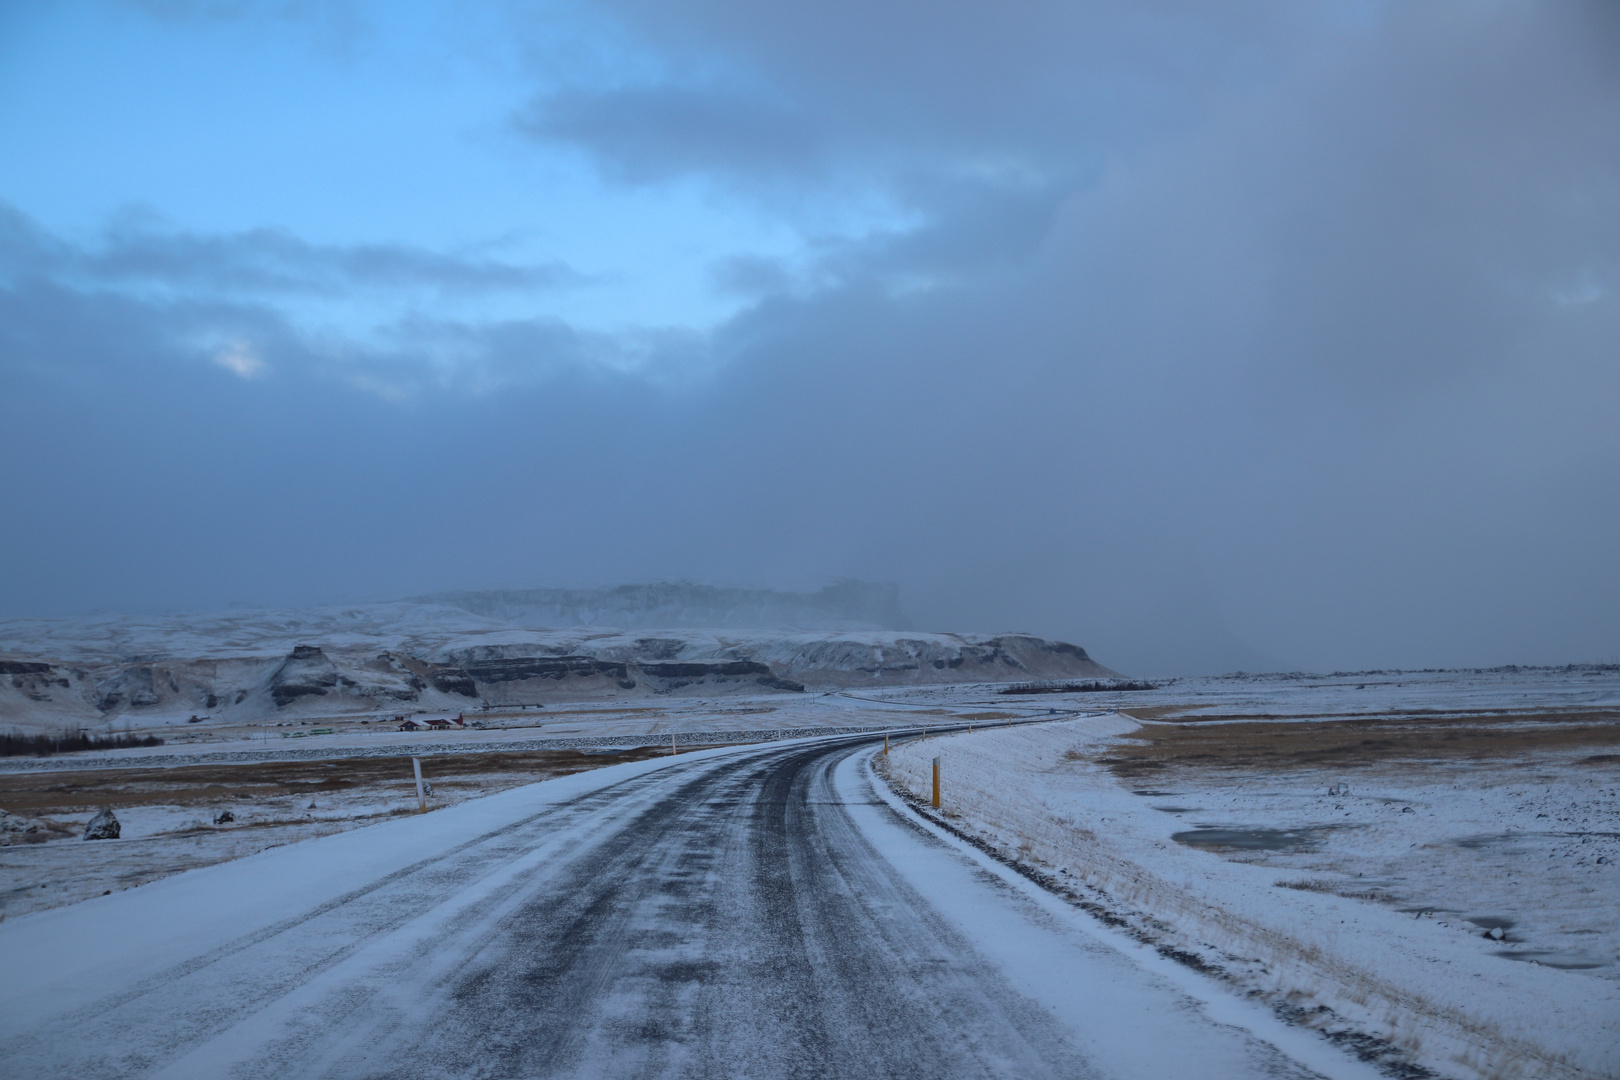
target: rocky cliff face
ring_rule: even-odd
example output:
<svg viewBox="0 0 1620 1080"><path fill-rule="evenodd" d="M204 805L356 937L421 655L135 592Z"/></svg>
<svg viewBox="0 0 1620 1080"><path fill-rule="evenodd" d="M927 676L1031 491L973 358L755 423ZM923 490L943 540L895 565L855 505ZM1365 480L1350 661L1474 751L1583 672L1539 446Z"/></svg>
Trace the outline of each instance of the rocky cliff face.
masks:
<svg viewBox="0 0 1620 1080"><path fill-rule="evenodd" d="M269 680L269 691L277 706L284 706L302 697L326 695L340 683L341 677L337 668L318 646L298 645L277 668ZM350 679L348 685L356 685Z"/></svg>
<svg viewBox="0 0 1620 1080"><path fill-rule="evenodd" d="M35 661L12 661L0 660L0 676L16 691L29 700L37 702L48 702L53 700L53 693L72 690L73 684L68 669L59 669L53 664ZM83 672L77 673L82 679Z"/></svg>
<svg viewBox="0 0 1620 1080"><path fill-rule="evenodd" d="M474 684L479 701L497 705L533 704L579 697L623 696L627 693L662 694L699 688L706 693L734 692L739 690L803 692L804 684L784 677L764 662L735 658L671 659L682 652L679 642L661 638L649 650L606 649L602 655L523 655L525 646L481 648L471 656L452 654L452 659ZM510 652L515 655L489 656L491 651Z"/></svg>
<svg viewBox="0 0 1620 1080"><path fill-rule="evenodd" d="M528 628L437 601L431 604L117 622L101 615L76 628L67 621L0 623L0 694L0 721L28 731L83 725L221 720L247 722L422 710L461 711L482 706L680 695L704 696L956 682L985 682L1114 677L1077 645L1025 635L976 636L879 629L821 630ZM771 596L818 596L681 588L669 593L650 588L637 594L642 614L690 601L687 611L760 612ZM868 587L837 586L846 591L822 604L826 611L895 617L899 608L891 594ZM531 603L534 594L475 594L489 613Z"/></svg>
<svg viewBox="0 0 1620 1080"><path fill-rule="evenodd" d="M31 660L0 660L0 720L12 725L26 726L31 719L37 727L53 728L85 715L97 716L95 679L89 670L79 666Z"/></svg>
<svg viewBox="0 0 1620 1080"><path fill-rule="evenodd" d="M791 638L765 642L757 654L810 685L829 687L957 682L989 682L1073 678L1114 677L1114 673L1093 662L1082 647L1026 635L983 637L935 634L931 635L845 635L820 638Z"/></svg>
<svg viewBox="0 0 1620 1080"><path fill-rule="evenodd" d="M978 636L867 631L847 634L695 631L648 636L608 632L574 635L557 632L546 639L446 649L434 659L466 672L477 686L480 699L497 703L539 702L549 698L620 690L662 694L701 686L707 692L765 687L778 690L964 682L1116 677L1076 645L1025 635Z"/></svg>

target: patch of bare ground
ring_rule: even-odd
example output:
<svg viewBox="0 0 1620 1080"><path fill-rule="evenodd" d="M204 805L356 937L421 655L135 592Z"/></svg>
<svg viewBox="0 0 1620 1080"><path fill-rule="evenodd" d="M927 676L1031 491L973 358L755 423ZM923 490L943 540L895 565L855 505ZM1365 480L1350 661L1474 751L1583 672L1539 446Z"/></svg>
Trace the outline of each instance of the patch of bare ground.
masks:
<svg viewBox="0 0 1620 1080"><path fill-rule="evenodd" d="M330 794L364 788L414 790L414 777L409 757L368 756L333 760L205 764L159 768L94 769L75 772L59 771L0 775L0 807L14 814L36 816L80 812L101 806L126 807L148 805L195 807L226 806L230 800ZM588 754L578 750L435 754L424 763L437 789L451 790L470 784L483 791L492 791L626 761L636 761L669 753L663 748L643 747L617 752Z"/></svg>
<svg viewBox="0 0 1620 1080"><path fill-rule="evenodd" d="M1529 763L1554 757L1574 763L1598 764L1620 760L1620 709L1499 713L1450 713L1309 720L1207 715L1145 723L1140 729L1116 740L1097 760L1123 779L1138 779L1169 769L1197 769L1281 771L1325 767L1348 769L1434 761ZM1148 721L1148 710L1134 710L1129 715Z"/></svg>
<svg viewBox="0 0 1620 1080"><path fill-rule="evenodd" d="M1139 720L1156 720L1174 717L1180 717L1201 707L1197 705L1161 705L1157 706L1145 706L1119 710L1120 714ZM1185 719L1200 719L1196 716L1190 716Z"/></svg>
<svg viewBox="0 0 1620 1080"><path fill-rule="evenodd" d="M118 889L134 887L177 873L251 855L270 847L344 831L418 811L410 757L361 757L315 761L199 764L166 768L133 768L0 774L0 806L11 825L0 838L0 919L72 903ZM613 764L667 755L667 747L641 747L593 753L571 750L436 754L423 760L425 776L432 787L430 811L512 787ZM122 836L115 840L82 841L85 822L101 806L110 806L122 823Z"/></svg>

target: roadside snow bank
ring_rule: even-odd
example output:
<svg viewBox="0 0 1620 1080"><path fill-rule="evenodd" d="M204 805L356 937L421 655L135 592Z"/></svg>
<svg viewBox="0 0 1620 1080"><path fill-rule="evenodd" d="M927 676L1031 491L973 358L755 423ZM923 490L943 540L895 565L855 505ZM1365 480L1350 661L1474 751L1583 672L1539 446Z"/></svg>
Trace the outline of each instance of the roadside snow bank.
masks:
<svg viewBox="0 0 1620 1080"><path fill-rule="evenodd" d="M942 757L942 816L950 826L981 839L1004 856L1067 884L1090 907L1173 956L1214 969L1241 991L1262 993L1284 1014L1354 1041L1349 1029L1387 1040L1420 1066L1448 1076L1577 1078L1620 1075L1620 990L1610 981L1491 956L1486 942L1372 902L1281 886L1299 877L1297 870L1238 863L1172 842L1170 834L1186 826L1173 815L1157 812L1091 761L1111 738L1137 729L1136 721L1118 715L933 738L896 746L877 766L893 786L916 799L927 800L933 756Z"/></svg>

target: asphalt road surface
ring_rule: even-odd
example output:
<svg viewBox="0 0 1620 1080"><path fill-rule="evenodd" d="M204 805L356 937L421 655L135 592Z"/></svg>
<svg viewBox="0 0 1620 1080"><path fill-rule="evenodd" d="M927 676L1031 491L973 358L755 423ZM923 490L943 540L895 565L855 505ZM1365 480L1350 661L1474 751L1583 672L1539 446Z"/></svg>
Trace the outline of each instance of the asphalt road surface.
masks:
<svg viewBox="0 0 1620 1080"><path fill-rule="evenodd" d="M970 1077L1350 1077L1374 1075L1312 1034L1283 1026L1205 979L1156 957L922 822L881 789L867 768L871 742L827 741L705 752L548 782L438 812L285 848L0 926L0 1073L7 1077L492 1077L895 1077L942 1080Z"/></svg>

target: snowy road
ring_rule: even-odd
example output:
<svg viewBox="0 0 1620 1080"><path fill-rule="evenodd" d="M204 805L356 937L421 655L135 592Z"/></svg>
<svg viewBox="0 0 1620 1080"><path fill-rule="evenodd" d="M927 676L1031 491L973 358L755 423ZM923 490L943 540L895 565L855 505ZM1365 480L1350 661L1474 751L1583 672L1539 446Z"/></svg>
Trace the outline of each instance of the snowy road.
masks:
<svg viewBox="0 0 1620 1080"><path fill-rule="evenodd" d="M635 763L510 791L447 810L285 848L0 925L0 1069L6 1077L740 1077L1218 1077L1375 1076L1313 1035L1283 1025L1200 977L1133 945L978 854L922 825L871 778L868 742L823 740L696 753L666 762Z"/></svg>

